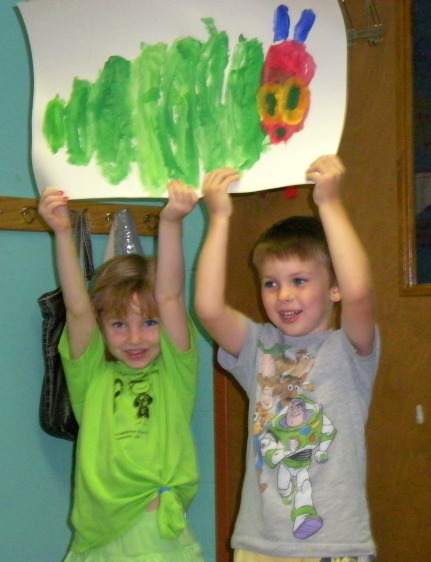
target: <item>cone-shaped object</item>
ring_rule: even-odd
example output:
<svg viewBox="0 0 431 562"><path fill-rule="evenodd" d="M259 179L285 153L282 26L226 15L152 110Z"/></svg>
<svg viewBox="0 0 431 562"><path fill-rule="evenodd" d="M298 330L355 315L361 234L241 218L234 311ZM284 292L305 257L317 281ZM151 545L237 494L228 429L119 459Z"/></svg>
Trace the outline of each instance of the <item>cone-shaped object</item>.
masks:
<svg viewBox="0 0 431 562"><path fill-rule="evenodd" d="M117 255L135 253L144 255L144 253L140 242L139 235L134 222L133 215L128 208L114 212L112 218L112 224L108 238L107 244L104 257L104 261L106 261Z"/></svg>

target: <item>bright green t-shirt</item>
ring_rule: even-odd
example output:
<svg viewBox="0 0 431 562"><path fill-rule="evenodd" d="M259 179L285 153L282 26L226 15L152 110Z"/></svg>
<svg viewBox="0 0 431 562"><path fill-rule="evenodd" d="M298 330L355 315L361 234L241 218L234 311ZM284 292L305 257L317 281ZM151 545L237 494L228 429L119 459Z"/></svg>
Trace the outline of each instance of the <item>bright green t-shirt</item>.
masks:
<svg viewBox="0 0 431 562"><path fill-rule="evenodd" d="M191 343L190 351L180 352L170 341L162 326L160 330L161 353L158 358L144 369L133 369L119 361L106 361L103 337L98 327L93 333L88 348L79 359L70 359L67 329L63 332L59 347L65 371L74 412L80 426L78 434L72 521L75 531L72 548L75 553L108 543L133 525L139 518L150 501L160 494L158 517L160 535L166 538L175 538L185 526L184 514L197 488L196 454L190 425L197 389L198 364L196 338L196 329L190 320L189 324Z"/></svg>

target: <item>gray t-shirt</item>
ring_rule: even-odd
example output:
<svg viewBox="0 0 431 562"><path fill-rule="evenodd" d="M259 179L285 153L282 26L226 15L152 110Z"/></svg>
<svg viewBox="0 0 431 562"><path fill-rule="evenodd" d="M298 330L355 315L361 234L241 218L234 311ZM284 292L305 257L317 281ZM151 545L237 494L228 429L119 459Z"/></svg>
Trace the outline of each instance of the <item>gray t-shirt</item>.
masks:
<svg viewBox="0 0 431 562"><path fill-rule="evenodd" d="M342 330L330 330L299 337L287 336L271 324L257 324L249 321L247 339L238 359L220 348L218 359L223 368L231 372L245 390L249 399L247 457L240 509L232 539L232 546L273 556L294 557L348 556L375 555L375 546L371 534L366 493L366 456L364 431L380 352L380 342L377 328L373 353L365 358L357 354Z"/></svg>

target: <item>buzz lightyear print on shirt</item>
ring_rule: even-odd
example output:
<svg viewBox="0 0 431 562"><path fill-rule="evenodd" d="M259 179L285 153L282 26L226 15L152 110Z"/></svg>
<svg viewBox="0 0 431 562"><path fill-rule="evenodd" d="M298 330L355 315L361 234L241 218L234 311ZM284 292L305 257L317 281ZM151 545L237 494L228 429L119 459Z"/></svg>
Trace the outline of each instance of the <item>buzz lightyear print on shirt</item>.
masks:
<svg viewBox="0 0 431 562"><path fill-rule="evenodd" d="M336 430L321 404L313 400L314 385L310 376L315 358L308 350L302 349L289 352L289 346L277 344L270 349L260 349L260 371L257 375L257 392L253 428L254 451L257 475L261 492L265 493L268 483L263 476L264 471L269 471L276 486L280 501L290 510L293 523L293 534L296 538L305 539L319 531L323 525L323 518L317 513L313 500L310 468L314 462L318 465L329 461L328 450L336 435Z"/></svg>

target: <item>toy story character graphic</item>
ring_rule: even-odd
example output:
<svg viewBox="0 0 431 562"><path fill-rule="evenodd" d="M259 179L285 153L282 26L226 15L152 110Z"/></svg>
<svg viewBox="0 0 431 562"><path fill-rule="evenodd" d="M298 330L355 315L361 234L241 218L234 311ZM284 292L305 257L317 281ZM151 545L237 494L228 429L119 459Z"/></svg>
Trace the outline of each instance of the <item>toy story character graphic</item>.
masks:
<svg viewBox="0 0 431 562"><path fill-rule="evenodd" d="M299 350L293 358L284 356L282 347L276 345L267 350L260 345L260 371L257 376L258 386L258 393L253 423L254 449L256 460L256 470L258 475L260 491L265 491L267 484L260 482L264 462L261 453L260 440L272 418L282 410L287 404L288 399L295 395L302 389L312 390L313 386L311 381L307 381L308 373L313 364L314 360L305 350Z"/></svg>
<svg viewBox="0 0 431 562"><path fill-rule="evenodd" d="M288 357L276 357L275 362L277 377L280 385L279 402L277 408L279 413L288 404L289 400L301 391L311 391L314 387L312 381L308 380L309 373L314 363L314 358L305 350L297 350L294 358Z"/></svg>
<svg viewBox="0 0 431 562"><path fill-rule="evenodd" d="M323 524L322 518L318 515L313 504L312 493L312 487L309 475L309 469L314 455L314 459L318 464L328 461L328 449L335 436L336 431L329 419L323 414L320 405L304 396L297 394L281 412L272 421L270 426L261 440L261 450L266 464L272 469L277 468L277 488L283 502L287 505L293 503L292 516L294 522L293 534L296 538L305 539L319 531Z"/></svg>
<svg viewBox="0 0 431 562"><path fill-rule="evenodd" d="M319 531L323 524L323 520L318 514L313 503L312 488L309 471L312 462L323 463L328 460L328 450L336 434L333 424L323 412L323 407L306 395L315 389L313 382L309 379L315 360L314 356L305 349L289 352L289 346L278 344L267 350L260 344L260 371L257 375L257 386L256 405L253 428L257 475L261 492L265 491L268 485L262 477L265 466L271 471L276 471L276 479L277 491L284 505L292 505L293 534L296 538L305 539Z"/></svg>
<svg viewBox="0 0 431 562"><path fill-rule="evenodd" d="M275 397L280 390L280 386L277 382L274 377L266 377L260 372L258 378L258 385L260 393L260 398L256 403L256 407L253 422L253 430L254 450L256 459L255 464L259 480L259 486L262 493L266 488L268 484L260 482L260 477L262 473L264 461L261 452L260 443L260 439L267 425L276 414L275 405L276 404ZM265 355L264 354L262 364L271 356Z"/></svg>

